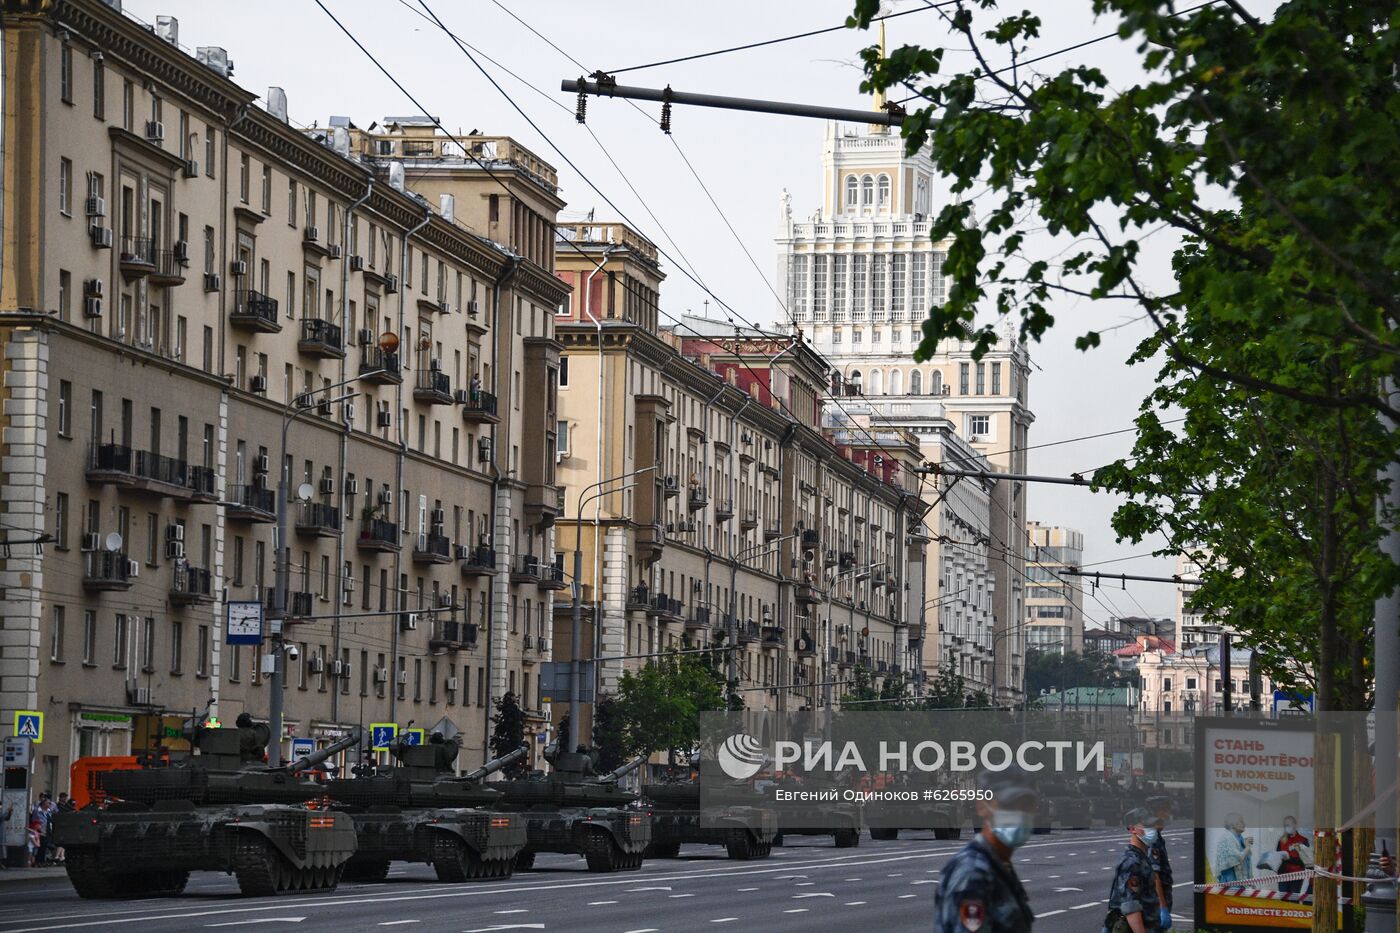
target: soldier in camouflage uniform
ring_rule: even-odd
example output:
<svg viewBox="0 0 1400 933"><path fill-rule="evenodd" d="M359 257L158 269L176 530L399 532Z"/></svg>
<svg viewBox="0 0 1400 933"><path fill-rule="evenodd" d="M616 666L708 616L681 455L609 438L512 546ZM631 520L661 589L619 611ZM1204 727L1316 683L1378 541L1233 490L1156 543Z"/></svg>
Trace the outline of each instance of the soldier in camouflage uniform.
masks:
<svg viewBox="0 0 1400 933"><path fill-rule="evenodd" d="M1157 831L1156 841L1149 846L1149 854L1157 879L1157 887L1160 903L1160 924L1163 930L1169 930L1171 926L1170 914L1173 904L1173 882L1174 878L1163 832L1172 814L1172 805L1170 797L1155 797L1148 801L1149 807L1154 811L1155 819L1153 825Z"/></svg>
<svg viewBox="0 0 1400 933"><path fill-rule="evenodd" d="M977 801L977 811L984 821L980 833L945 866L935 901L935 933L1031 933L1034 917L1025 891L1011 864L1013 850L1026 842L1033 833L1037 794L1029 774L1015 766L1001 772L981 772L977 788L992 792L992 801Z"/></svg>
<svg viewBox="0 0 1400 933"><path fill-rule="evenodd" d="M1155 875L1149 851L1151 844L1157 833L1154 814L1143 808L1136 808L1125 814L1124 824L1130 833L1129 844L1117 868L1108 900L1110 910L1105 923L1106 933L1164 933L1161 923L1160 906Z"/></svg>

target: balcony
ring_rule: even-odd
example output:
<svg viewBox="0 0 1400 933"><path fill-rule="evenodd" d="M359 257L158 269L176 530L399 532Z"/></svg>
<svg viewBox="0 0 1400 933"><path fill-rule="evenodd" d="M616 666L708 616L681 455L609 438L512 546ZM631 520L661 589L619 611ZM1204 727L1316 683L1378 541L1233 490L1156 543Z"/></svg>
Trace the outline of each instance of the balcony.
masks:
<svg viewBox="0 0 1400 933"><path fill-rule="evenodd" d="M719 499L715 501L714 514L716 522L726 522L732 519L734 514L734 508L732 499Z"/></svg>
<svg viewBox="0 0 1400 933"><path fill-rule="evenodd" d="M154 243L152 239L145 237L122 236L119 263L123 276L129 280L144 277L155 271Z"/></svg>
<svg viewBox="0 0 1400 933"><path fill-rule="evenodd" d="M528 554L521 554L517 559L511 571L510 579L512 583L531 583L538 584L542 579L539 556Z"/></svg>
<svg viewBox="0 0 1400 933"><path fill-rule="evenodd" d="M845 569L853 567L856 562L856 555L854 550L844 549L839 552L838 557L839 566Z"/></svg>
<svg viewBox="0 0 1400 933"><path fill-rule="evenodd" d="M551 526L557 518L562 517L564 510L564 493L563 488L548 484L532 484L527 487L525 499L526 516L534 523Z"/></svg>
<svg viewBox="0 0 1400 933"><path fill-rule="evenodd" d="M90 591L127 590L131 585L131 563L125 552L101 550L84 553L84 565L83 588Z"/></svg>
<svg viewBox="0 0 1400 933"><path fill-rule="evenodd" d="M889 673L889 664L884 660L879 660L875 662L875 672L878 674L885 674Z"/></svg>
<svg viewBox="0 0 1400 933"><path fill-rule="evenodd" d="M396 552L400 550L399 529L396 523L376 518L362 519L358 542L359 550L367 552Z"/></svg>
<svg viewBox="0 0 1400 933"><path fill-rule="evenodd" d="M835 549L831 548L827 548L823 553L823 567L831 567L836 565L837 561L837 553Z"/></svg>
<svg viewBox="0 0 1400 933"><path fill-rule="evenodd" d="M460 548L458 556L461 561L461 572L463 577L473 577L494 575L496 571L496 555L494 549L485 545L481 545L474 548Z"/></svg>
<svg viewBox="0 0 1400 933"><path fill-rule="evenodd" d="M447 619L434 621L429 643L430 650L443 649L454 652L464 647L470 649L475 647L478 635L478 625L474 623L465 623Z"/></svg>
<svg viewBox="0 0 1400 933"><path fill-rule="evenodd" d="M671 598L666 593L660 593L653 597L652 604L652 613L658 616L658 620L662 622L678 622L682 620L684 608L680 600Z"/></svg>
<svg viewBox="0 0 1400 933"><path fill-rule="evenodd" d="M263 523L275 522L275 494L273 490L255 484L236 484L228 487L225 505L227 519Z"/></svg>
<svg viewBox="0 0 1400 933"><path fill-rule="evenodd" d="M803 549L815 549L819 547L820 543L820 533L815 529L807 529L802 532L801 541Z"/></svg>
<svg viewBox="0 0 1400 933"><path fill-rule="evenodd" d="M229 313L229 322L233 327L246 331L257 333L279 333L282 327L278 314L278 301L252 289L234 291L234 304Z"/></svg>
<svg viewBox="0 0 1400 933"><path fill-rule="evenodd" d="M705 607L693 608L690 614L685 620L684 627L686 632L705 632L711 627L711 613L709 608Z"/></svg>
<svg viewBox="0 0 1400 933"><path fill-rule="evenodd" d="M883 569L878 568L872 571L870 579L870 585L875 588L885 587L887 580L887 572Z"/></svg>
<svg viewBox="0 0 1400 933"><path fill-rule="evenodd" d="M300 337L298 343L298 351L305 355L318 358L328 358L343 359L345 354L342 330L338 325L318 318L304 318L301 322Z"/></svg>
<svg viewBox="0 0 1400 933"><path fill-rule="evenodd" d="M541 590L561 590L565 588L565 574L562 565L556 564L547 564L542 567L541 578L538 585Z"/></svg>
<svg viewBox="0 0 1400 933"><path fill-rule="evenodd" d="M679 494L679 485L676 475L668 475L663 478L663 492L665 499L673 498Z"/></svg>
<svg viewBox="0 0 1400 933"><path fill-rule="evenodd" d="M415 542L412 555L413 561L417 563L434 564L449 563L452 559L452 551L450 541L445 535L434 533L418 534Z"/></svg>
<svg viewBox="0 0 1400 933"><path fill-rule="evenodd" d="M757 508L745 508L740 519L740 526L742 531L751 531L757 528L759 523Z"/></svg>
<svg viewBox="0 0 1400 933"><path fill-rule="evenodd" d="M332 537L341 533L342 525L340 508L317 502L300 503L295 521L295 530L297 534L312 537Z"/></svg>
<svg viewBox="0 0 1400 933"><path fill-rule="evenodd" d="M464 394L459 396L459 401L463 402L463 420L470 423L498 423L499 419L497 413L497 396L479 389L473 390L466 390Z"/></svg>
<svg viewBox="0 0 1400 933"><path fill-rule="evenodd" d="M303 591L288 591L288 603L285 614L286 619L309 619L313 613L314 596L311 592ZM267 603L267 611L270 616L275 618L275 592L269 595Z"/></svg>
<svg viewBox="0 0 1400 933"><path fill-rule="evenodd" d="M154 495L192 501L216 501L214 492L215 478L212 470L204 467L190 467L185 461L113 443L93 443L86 475L89 482L111 484Z"/></svg>
<svg viewBox="0 0 1400 933"><path fill-rule="evenodd" d="M430 404L452 404L454 400L450 377L445 373L435 369L420 369L417 372L413 394L415 399Z"/></svg>
<svg viewBox="0 0 1400 933"><path fill-rule="evenodd" d="M797 658L802 659L815 658L817 654L815 642L804 628L803 634L796 639L794 645L794 652Z"/></svg>
<svg viewBox="0 0 1400 933"><path fill-rule="evenodd" d="M626 603L626 611L651 611L651 599L649 587L644 584L633 588L629 591Z"/></svg>
<svg viewBox="0 0 1400 933"><path fill-rule="evenodd" d="M765 542L771 542L782 536L781 526L778 524L776 519L770 519L764 526L764 534Z"/></svg>
<svg viewBox="0 0 1400 933"><path fill-rule="evenodd" d="M665 527L659 523L648 524L638 527L636 535L637 555L640 560L654 560L660 557L666 542Z"/></svg>
<svg viewBox="0 0 1400 933"><path fill-rule="evenodd" d="M381 385L402 384L402 369L400 359L397 353L387 352L374 345L361 346L361 355L358 370L361 381Z"/></svg>
<svg viewBox="0 0 1400 933"><path fill-rule="evenodd" d="M808 605L815 605L823 602L823 594L813 583L807 582L799 582L794 589L794 597L799 604Z"/></svg>
<svg viewBox="0 0 1400 933"><path fill-rule="evenodd" d="M173 569L172 580L169 594L170 600L174 605L186 605L207 604L213 602L212 575L209 570L178 563Z"/></svg>
<svg viewBox="0 0 1400 933"><path fill-rule="evenodd" d="M154 249L151 254L154 268L149 274L149 281L152 285L171 287L183 284L186 278L185 271L186 262L183 258L184 254L170 250Z"/></svg>
<svg viewBox="0 0 1400 933"><path fill-rule="evenodd" d="M770 648L781 648L783 645L784 633L784 628L780 626L770 625L763 625L761 632L762 644L765 649Z"/></svg>
<svg viewBox="0 0 1400 933"><path fill-rule="evenodd" d="M750 621L736 622L735 628L737 643L741 645L751 644L760 639L761 635L761 631L760 627L756 622Z"/></svg>
<svg viewBox="0 0 1400 933"><path fill-rule="evenodd" d="M705 508L708 504L709 500L707 490L701 486L693 486L689 489L688 500L688 509L692 512Z"/></svg>

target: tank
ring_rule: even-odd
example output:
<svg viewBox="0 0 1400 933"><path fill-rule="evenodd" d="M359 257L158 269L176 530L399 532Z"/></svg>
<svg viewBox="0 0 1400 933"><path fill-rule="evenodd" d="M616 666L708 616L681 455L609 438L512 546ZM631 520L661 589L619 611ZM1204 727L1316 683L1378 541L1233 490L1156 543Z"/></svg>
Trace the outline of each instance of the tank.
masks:
<svg viewBox="0 0 1400 933"><path fill-rule="evenodd" d="M860 841L862 826L862 813L859 805L840 801L826 804L785 807L779 818L779 828L772 845L782 847L786 836L792 835L813 836L831 836L836 848L858 847ZM780 780L779 786L800 790L801 786ZM787 821L782 818L786 815L790 815Z"/></svg>
<svg viewBox="0 0 1400 933"><path fill-rule="evenodd" d="M335 808L347 811L354 821L358 849L345 868L345 879L361 881L384 881L392 861L431 863L439 880L450 881L509 877L526 841L526 820L521 814L494 811L502 796L483 781L486 777L523 757L527 750L524 746L458 778L452 770L459 747L434 735L434 741L422 746L396 745L389 749L398 766L380 769L358 767L355 777L328 781L326 788Z"/></svg>
<svg viewBox="0 0 1400 933"><path fill-rule="evenodd" d="M320 808L313 802L324 795L324 786L303 776L339 752L361 743L360 731L281 768L270 768L260 760L267 738L266 726L209 729L198 725L188 732L197 754L176 762L149 761L139 770L104 772L98 778L107 802L53 817L54 845L65 847L67 875L81 898L175 896L183 891L191 871L219 871L234 875L244 896L270 895L282 892L334 889L356 845L354 826L350 815Z"/></svg>
<svg viewBox="0 0 1400 933"><path fill-rule="evenodd" d="M617 781L645 761L640 757L603 776L595 773L595 758L586 752L560 753L551 748L545 752L554 769L548 774L492 784L502 795L501 810L523 814L527 824L527 843L515 862L518 869L531 869L536 853L547 852L582 855L590 872L605 872L639 869L651 837L651 819L644 810L627 808L637 802L637 795L621 788Z"/></svg>
<svg viewBox="0 0 1400 933"><path fill-rule="evenodd" d="M646 853L649 858L676 858L682 844L724 845L729 859L744 860L764 858L770 854L777 831L777 816L773 810L759 807L733 806L723 808L703 825L700 816L700 787L696 780L644 785L643 796L651 805L652 841Z"/></svg>
<svg viewBox="0 0 1400 933"><path fill-rule="evenodd" d="M1049 802L1055 825L1062 829L1074 830L1091 828L1093 819L1091 802L1076 783L1057 781L1043 783L1040 789L1041 797Z"/></svg>

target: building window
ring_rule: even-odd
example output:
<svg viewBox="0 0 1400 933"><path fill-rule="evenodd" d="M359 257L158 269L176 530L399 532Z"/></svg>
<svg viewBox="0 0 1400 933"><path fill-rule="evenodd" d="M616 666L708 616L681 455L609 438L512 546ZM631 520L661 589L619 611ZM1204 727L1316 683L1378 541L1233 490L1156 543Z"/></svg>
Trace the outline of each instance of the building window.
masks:
<svg viewBox="0 0 1400 933"><path fill-rule="evenodd" d="M861 207L869 207L873 205L874 197L874 181L873 177L869 175L864 175L861 181Z"/></svg>
<svg viewBox="0 0 1400 933"><path fill-rule="evenodd" d="M142 671L149 673L154 672L155 646L155 617L145 617L142 623L141 652L141 663Z"/></svg>
<svg viewBox="0 0 1400 933"><path fill-rule="evenodd" d="M847 303L846 284L846 257L842 255L832 256L832 304L833 320L838 321L844 320Z"/></svg>
<svg viewBox="0 0 1400 933"><path fill-rule="evenodd" d="M990 415L984 414L977 414L973 415L969 415L967 423L968 429L968 435L971 437L987 437L990 433Z"/></svg>
<svg viewBox="0 0 1400 933"><path fill-rule="evenodd" d="M804 255L791 256L790 263L789 299L791 304L790 310L795 313L805 314L807 310L807 295L808 257Z"/></svg>
<svg viewBox="0 0 1400 933"><path fill-rule="evenodd" d="M105 119L105 67L102 61L93 60L93 116L101 120Z"/></svg>
<svg viewBox="0 0 1400 933"><path fill-rule="evenodd" d="M55 497L54 543L57 549L64 550L68 548L69 502L68 493L58 492Z"/></svg>
<svg viewBox="0 0 1400 933"><path fill-rule="evenodd" d="M72 48L65 41L60 50L60 91L61 99L64 103L72 104L72 67L73 63Z"/></svg>
<svg viewBox="0 0 1400 933"><path fill-rule="evenodd" d="M991 395L1000 395L1002 390L1001 387L1001 362L993 362L990 364L991 376Z"/></svg>
<svg viewBox="0 0 1400 933"><path fill-rule="evenodd" d="M113 648L113 667L117 669L125 669L127 665L128 637L128 616L119 612L115 617Z"/></svg>
<svg viewBox="0 0 1400 933"><path fill-rule="evenodd" d="M1186 680L1186 690L1197 690L1197 679L1193 677L1187 677Z"/></svg>
<svg viewBox="0 0 1400 933"><path fill-rule="evenodd" d="M560 456L568 456L570 452L569 441L569 432L570 422L563 420L558 420L556 423L557 451Z"/></svg>
<svg viewBox="0 0 1400 933"><path fill-rule="evenodd" d="M882 209L886 209L890 206L891 190L891 181L889 176L883 174L879 177L878 184L878 199L877 204Z"/></svg>
<svg viewBox="0 0 1400 933"><path fill-rule="evenodd" d="M59 211L66 216L71 216L72 204L72 162L66 158L60 158L59 187Z"/></svg>
<svg viewBox="0 0 1400 933"><path fill-rule="evenodd" d="M288 188L288 224L292 226L296 225L297 206L298 202L297 187L297 182L293 179L289 179Z"/></svg>
<svg viewBox="0 0 1400 933"><path fill-rule="evenodd" d="M128 131L132 131L134 118L134 87L131 80L124 79L122 89L122 103L123 107L122 126Z"/></svg>
<svg viewBox="0 0 1400 933"><path fill-rule="evenodd" d="M95 649L97 637L97 622L95 610L85 610L83 616L83 641L82 660L84 665L89 666L95 665Z"/></svg>
<svg viewBox="0 0 1400 933"><path fill-rule="evenodd" d="M823 255L813 256L812 299L812 312L815 320L825 320L827 308L827 257Z"/></svg>
<svg viewBox="0 0 1400 933"><path fill-rule="evenodd" d="M857 209L858 205L858 180L856 175L849 175L846 179L846 185L845 206L848 211L853 211Z"/></svg>
<svg viewBox="0 0 1400 933"><path fill-rule="evenodd" d="M901 320L906 310L906 299L905 282L907 258L904 254L896 254L890 257L890 278L891 282L890 303L890 309L893 313L893 320Z"/></svg>
<svg viewBox="0 0 1400 933"><path fill-rule="evenodd" d="M212 124L206 124L205 143L205 172L206 176L211 178L215 177L216 137L216 131Z"/></svg>
<svg viewBox="0 0 1400 933"><path fill-rule="evenodd" d="M976 395L986 395L985 363L979 362L975 366L976 380Z"/></svg>
<svg viewBox="0 0 1400 933"><path fill-rule="evenodd" d="M199 625L197 632L197 656L196 675L202 677L207 677L209 672L210 636L209 625Z"/></svg>
<svg viewBox="0 0 1400 933"><path fill-rule="evenodd" d="M183 622L176 620L171 621L171 641L170 670L172 674L182 674L183 639Z"/></svg>
<svg viewBox="0 0 1400 933"><path fill-rule="evenodd" d="M852 320L864 321L867 305L866 279L867 257L863 255L852 256L851 269L851 300Z"/></svg>
<svg viewBox="0 0 1400 933"><path fill-rule="evenodd" d="M249 155L245 153L240 155L239 176L239 198L242 203L247 204L249 200L250 188L250 174L251 168Z"/></svg>
<svg viewBox="0 0 1400 933"><path fill-rule="evenodd" d="M58 396L57 431L60 436L71 439L72 383L66 380L60 380Z"/></svg>
<svg viewBox="0 0 1400 933"><path fill-rule="evenodd" d="M52 609L51 618L50 647L50 661L56 663L64 663L64 647L66 607L56 604Z"/></svg>
<svg viewBox="0 0 1400 933"><path fill-rule="evenodd" d="M965 395L969 394L970 378L970 365L965 362L959 364L960 394Z"/></svg>

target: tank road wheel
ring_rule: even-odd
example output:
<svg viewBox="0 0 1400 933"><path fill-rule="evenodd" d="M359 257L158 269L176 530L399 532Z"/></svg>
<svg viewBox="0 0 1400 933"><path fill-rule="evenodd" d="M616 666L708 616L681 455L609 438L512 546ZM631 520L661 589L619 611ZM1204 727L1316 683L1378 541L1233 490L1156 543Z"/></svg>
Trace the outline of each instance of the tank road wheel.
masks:
<svg viewBox="0 0 1400 933"><path fill-rule="evenodd" d="M891 841L898 839L898 829L882 828L871 828L870 832L872 840L879 841ZM937 834L941 831L935 831L936 838L943 838Z"/></svg>
<svg viewBox="0 0 1400 933"><path fill-rule="evenodd" d="M834 835L835 848L842 848L855 847L859 846L860 836L859 830L853 829L842 829L836 831Z"/></svg>
<svg viewBox="0 0 1400 933"><path fill-rule="evenodd" d="M589 872L608 873L619 870L625 857L611 835L600 831L593 831L586 834L584 838L583 851Z"/></svg>
<svg viewBox="0 0 1400 933"><path fill-rule="evenodd" d="M284 860L264 838L246 832L238 834L234 856L234 874L238 881L241 893L246 896L270 896L280 891Z"/></svg>
<svg viewBox="0 0 1400 933"><path fill-rule="evenodd" d="M652 843L645 851L646 857L660 859L672 859L678 857L680 850L680 843L673 842L671 843Z"/></svg>
<svg viewBox="0 0 1400 933"><path fill-rule="evenodd" d="M782 833L777 833L774 837L771 844L774 847L784 847L784 838Z"/></svg>
<svg viewBox="0 0 1400 933"><path fill-rule="evenodd" d="M757 858L766 858L770 856L773 845L770 841L766 843L761 843L758 848Z"/></svg>
<svg viewBox="0 0 1400 933"><path fill-rule="evenodd" d="M741 829L731 831L726 841L726 849L729 860L749 860L755 857L753 842L747 831Z"/></svg>
<svg viewBox="0 0 1400 933"><path fill-rule="evenodd" d="M432 852L432 864L439 881L458 883L483 876L483 866L479 855L460 838L444 833L438 833L433 841Z"/></svg>
<svg viewBox="0 0 1400 933"><path fill-rule="evenodd" d="M376 883L383 882L387 879L390 863L387 859L367 859L351 858L344 866L343 877L346 881Z"/></svg>
<svg viewBox="0 0 1400 933"><path fill-rule="evenodd" d="M66 850L65 867L70 882L79 896L86 899L105 899L118 897L116 888L117 874L98 869L98 861L96 853L88 850L73 848Z"/></svg>
<svg viewBox="0 0 1400 933"><path fill-rule="evenodd" d="M183 893L189 878L189 871L170 870L152 874L149 895L162 897L175 897Z"/></svg>
<svg viewBox="0 0 1400 933"><path fill-rule="evenodd" d="M532 851L521 851L516 856L514 860L514 869L518 871L527 871L533 868L535 861L536 853Z"/></svg>

